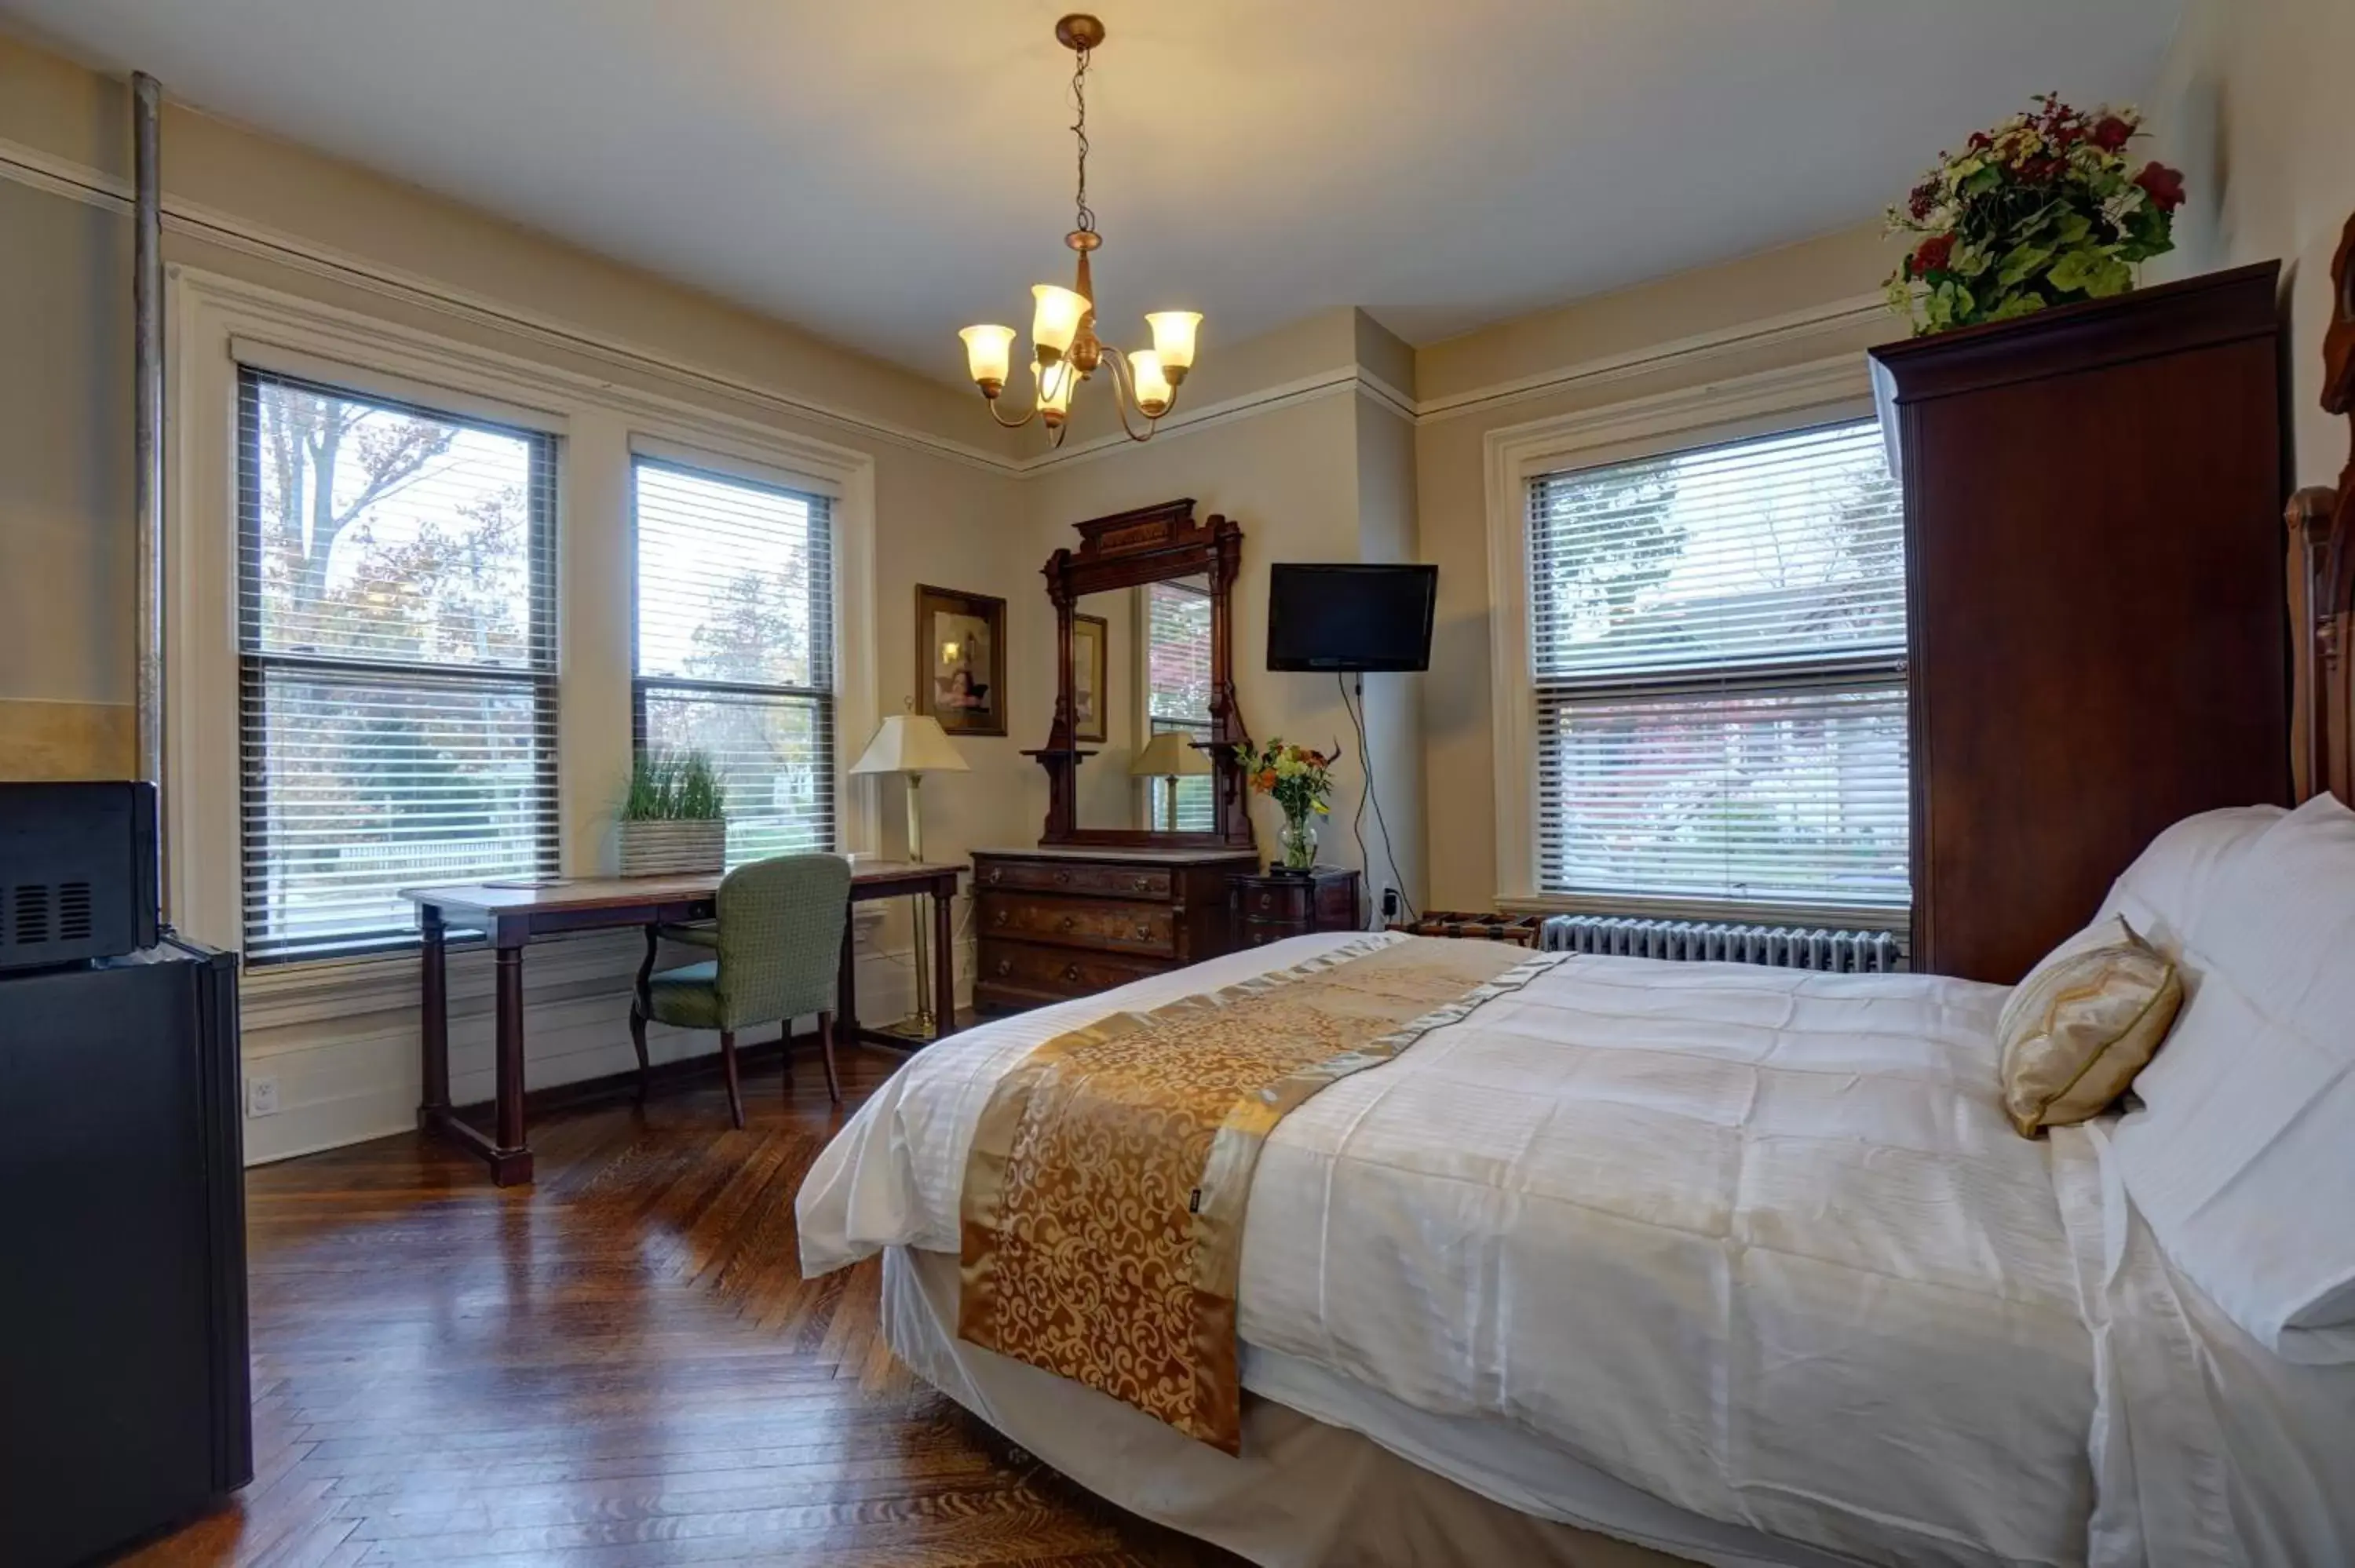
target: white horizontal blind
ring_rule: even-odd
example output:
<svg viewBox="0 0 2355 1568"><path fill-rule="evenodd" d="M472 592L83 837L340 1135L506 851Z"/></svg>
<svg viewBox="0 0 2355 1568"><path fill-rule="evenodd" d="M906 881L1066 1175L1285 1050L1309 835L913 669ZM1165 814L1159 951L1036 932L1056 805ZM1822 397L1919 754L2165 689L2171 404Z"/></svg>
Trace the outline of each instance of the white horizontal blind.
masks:
<svg viewBox="0 0 2355 1568"><path fill-rule="evenodd" d="M729 864L784 853L835 847L834 577L829 500L642 457L634 462L635 563L635 734L639 748L655 752L702 751L716 764L726 789Z"/></svg>
<svg viewBox="0 0 2355 1568"><path fill-rule="evenodd" d="M554 576L555 439L472 421L248 369L240 370L239 609L244 938L249 960L368 950L413 938L413 910L396 895L404 886L554 873L558 859Z"/></svg>
<svg viewBox="0 0 2355 1568"><path fill-rule="evenodd" d="M1146 586L1148 733L1179 730L1192 741L1209 737L1211 601L1206 587L1191 582L1162 581ZM1210 832L1215 827L1213 778L1208 775L1149 780L1150 827L1162 828L1168 821L1168 791L1175 788L1177 831Z"/></svg>
<svg viewBox="0 0 2355 1568"><path fill-rule="evenodd" d="M1901 912L1911 903L1902 506L1874 422L1863 420L1587 471L1541 475L1529 481L1531 670L1537 708L1539 888L1547 893L1723 903L1796 915L1821 908Z"/></svg>

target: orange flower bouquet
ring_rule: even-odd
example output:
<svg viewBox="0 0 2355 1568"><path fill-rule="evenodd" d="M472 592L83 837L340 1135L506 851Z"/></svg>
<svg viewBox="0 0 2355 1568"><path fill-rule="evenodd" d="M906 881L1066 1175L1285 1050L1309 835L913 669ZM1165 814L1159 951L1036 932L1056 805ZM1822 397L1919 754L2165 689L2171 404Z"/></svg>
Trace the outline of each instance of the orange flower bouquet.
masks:
<svg viewBox="0 0 2355 1568"><path fill-rule="evenodd" d="M1317 842L1313 818L1330 814L1327 800L1332 789L1331 769L1337 757L1275 738L1257 749L1246 744L1236 747L1236 757L1253 791L1273 797L1286 822L1278 836L1283 851L1280 870L1305 874L1314 869Z"/></svg>

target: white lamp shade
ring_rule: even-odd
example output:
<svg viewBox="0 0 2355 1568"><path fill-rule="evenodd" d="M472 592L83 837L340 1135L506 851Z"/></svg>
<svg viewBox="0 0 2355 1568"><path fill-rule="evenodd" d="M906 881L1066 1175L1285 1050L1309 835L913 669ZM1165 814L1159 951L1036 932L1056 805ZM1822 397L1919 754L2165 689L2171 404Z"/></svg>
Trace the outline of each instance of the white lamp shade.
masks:
<svg viewBox="0 0 2355 1568"><path fill-rule="evenodd" d="M1128 355L1134 395L1140 412L1150 418L1157 418L1166 413L1173 398L1174 392L1166 376L1158 355L1152 350L1139 350Z"/></svg>
<svg viewBox="0 0 2355 1568"><path fill-rule="evenodd" d="M1002 386L1007 379L1011 360L1011 347L1016 336L1014 329L1003 325L977 324L962 329L959 334L966 345L970 376L978 383L992 383Z"/></svg>
<svg viewBox="0 0 2355 1568"><path fill-rule="evenodd" d="M1174 311L1147 313L1146 319L1154 339L1154 348L1163 371L1183 373L1194 362L1197 330L1202 318L1200 313Z"/></svg>
<svg viewBox="0 0 2355 1568"><path fill-rule="evenodd" d="M926 715L903 714L887 716L850 771L854 775L899 774L966 771L970 769L935 718Z"/></svg>
<svg viewBox="0 0 2355 1568"><path fill-rule="evenodd" d="M1035 302L1032 339L1044 356L1050 359L1068 351L1091 304L1085 296L1057 285L1042 284L1032 286Z"/></svg>
<svg viewBox="0 0 2355 1568"><path fill-rule="evenodd" d="M1032 367L1038 382L1037 403L1042 417L1050 424L1060 422L1067 414L1076 377L1069 360L1059 360L1050 364L1034 362Z"/></svg>
<svg viewBox="0 0 2355 1568"><path fill-rule="evenodd" d="M1130 770L1133 776L1161 777L1209 776L1214 769L1208 756L1191 744L1181 731L1164 731L1155 735L1133 760Z"/></svg>

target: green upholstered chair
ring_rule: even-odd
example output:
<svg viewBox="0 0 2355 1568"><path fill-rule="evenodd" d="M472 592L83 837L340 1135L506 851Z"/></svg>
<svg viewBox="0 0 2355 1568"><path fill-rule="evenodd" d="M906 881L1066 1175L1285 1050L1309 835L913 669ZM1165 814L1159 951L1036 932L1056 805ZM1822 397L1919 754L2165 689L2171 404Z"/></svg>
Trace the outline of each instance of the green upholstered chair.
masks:
<svg viewBox="0 0 2355 1568"><path fill-rule="evenodd" d="M738 1030L770 1022L782 1022L789 1046L794 1018L815 1012L830 1097L841 1100L833 1049L832 992L847 914L851 873L847 860L831 853L782 856L746 864L728 874L717 892L715 925L700 927L650 927L630 1018L644 1097L648 1074L645 1024L649 1019L676 1027L718 1031L733 1124L745 1125L734 1037ZM707 960L655 974L653 968L659 943L664 938L703 947L715 955Z"/></svg>

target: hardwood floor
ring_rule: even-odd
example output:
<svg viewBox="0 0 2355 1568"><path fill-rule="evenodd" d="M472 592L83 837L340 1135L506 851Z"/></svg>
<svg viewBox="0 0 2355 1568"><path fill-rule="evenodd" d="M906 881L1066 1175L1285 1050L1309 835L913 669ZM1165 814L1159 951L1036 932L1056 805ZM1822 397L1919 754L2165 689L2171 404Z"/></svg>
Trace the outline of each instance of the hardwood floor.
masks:
<svg viewBox="0 0 2355 1568"><path fill-rule="evenodd" d="M490 1568L559 1563L634 1568L717 1563L949 1565L1226 1564L1240 1561L1113 1510L998 1439L893 1361L878 1333L878 1265L805 1283L798 1271L792 1198L805 1171L838 1122L815 1062L803 1052L785 1094L774 1065L750 1072L745 1131L732 1131L717 1077L666 1090L643 1110L624 1099L534 1115L538 1184L497 1192L475 1159L408 1135L252 1171L249 1179L258 1475L232 1508L132 1555L137 1564L469 1564ZM854 1105L897 1065L887 1052L845 1052L845 1096Z"/></svg>

